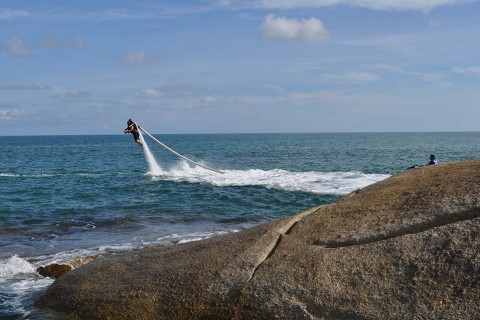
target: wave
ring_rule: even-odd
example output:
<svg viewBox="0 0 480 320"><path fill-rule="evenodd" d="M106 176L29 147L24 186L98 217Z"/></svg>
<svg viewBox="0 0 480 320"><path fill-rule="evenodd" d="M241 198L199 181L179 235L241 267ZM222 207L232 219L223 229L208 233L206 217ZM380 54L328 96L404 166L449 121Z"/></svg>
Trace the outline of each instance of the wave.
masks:
<svg viewBox="0 0 480 320"><path fill-rule="evenodd" d="M35 271L34 267L27 261L17 256L13 256L9 258L4 260L0 260L0 283L3 279L19 274L30 273L34 273Z"/></svg>
<svg viewBox="0 0 480 320"><path fill-rule="evenodd" d="M0 173L0 177L20 177L23 175L17 174L1 173Z"/></svg>
<svg viewBox="0 0 480 320"><path fill-rule="evenodd" d="M78 172L75 172L71 173L45 173L31 174L9 173L0 173L0 178L31 178L38 179L43 178L62 177L70 176L83 177L100 177L108 175L109 174L103 173L94 173ZM117 175L121 173L116 173Z"/></svg>
<svg viewBox="0 0 480 320"><path fill-rule="evenodd" d="M29 312L26 308L27 305L33 305L32 296L32 292L42 290L49 286L53 281L53 279L40 277L36 274L35 267L28 261L15 255L6 259L0 259L0 292L2 292L0 302L0 313L11 316L20 318L19 315L25 316L29 314Z"/></svg>
<svg viewBox="0 0 480 320"><path fill-rule="evenodd" d="M49 173L31 174L18 174L4 173L0 173L0 177L11 178L48 178L61 176L65 176L67 174L53 174Z"/></svg>
<svg viewBox="0 0 480 320"><path fill-rule="evenodd" d="M237 170L224 170L222 174L209 171L200 167L192 167L185 162L181 162L174 167L168 170L161 169L147 172L147 175L151 176L153 180L160 180L195 183L207 183L212 185L221 187L236 186L259 186L267 188L289 191L296 191L323 194L344 195L384 179L390 176L385 174L368 174L357 171L345 172L325 172L317 171L295 172L280 169L264 170L259 169Z"/></svg>

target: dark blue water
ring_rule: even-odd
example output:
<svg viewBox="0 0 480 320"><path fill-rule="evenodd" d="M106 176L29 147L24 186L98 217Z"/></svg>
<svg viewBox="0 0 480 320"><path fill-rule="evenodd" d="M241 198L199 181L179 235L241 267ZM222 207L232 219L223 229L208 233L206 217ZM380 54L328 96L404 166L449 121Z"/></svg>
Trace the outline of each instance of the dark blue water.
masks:
<svg viewBox="0 0 480 320"><path fill-rule="evenodd" d="M429 154L435 154L440 163L479 158L480 133L334 133L328 134L247 134L205 135L154 135L161 141L187 157L224 172L220 174L187 164L146 137L146 141L160 168L152 172L141 147L129 136L59 136L1 137L0 144L3 156L0 169L0 317L32 317L32 300L53 281L40 277L34 270L39 266L55 262L65 263L76 257L107 252L115 252L159 244L171 245L244 229L263 222L291 215L320 204L331 203L350 192L404 170L410 166L427 164Z"/></svg>

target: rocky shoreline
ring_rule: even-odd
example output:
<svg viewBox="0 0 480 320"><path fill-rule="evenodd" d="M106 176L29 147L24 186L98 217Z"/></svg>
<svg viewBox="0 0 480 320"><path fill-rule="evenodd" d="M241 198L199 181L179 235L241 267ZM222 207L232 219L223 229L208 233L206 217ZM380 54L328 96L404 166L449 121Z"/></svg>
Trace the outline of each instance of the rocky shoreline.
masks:
<svg viewBox="0 0 480 320"><path fill-rule="evenodd" d="M336 203L313 208L290 218L274 221L237 233L180 245L155 247L103 257L60 276L36 303L59 318L78 319L474 319L480 318L480 184L480 159L411 169L351 194Z"/></svg>

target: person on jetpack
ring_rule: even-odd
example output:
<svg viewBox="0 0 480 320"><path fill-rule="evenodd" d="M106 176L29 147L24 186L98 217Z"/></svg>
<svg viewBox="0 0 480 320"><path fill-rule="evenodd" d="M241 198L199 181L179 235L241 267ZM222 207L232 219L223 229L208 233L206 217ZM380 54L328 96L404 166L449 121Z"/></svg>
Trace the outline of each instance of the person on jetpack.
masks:
<svg viewBox="0 0 480 320"><path fill-rule="evenodd" d="M143 147L143 145L140 139L140 134L138 130L137 124L130 119L127 122L127 128L123 130L125 134L130 133L133 135L135 141Z"/></svg>

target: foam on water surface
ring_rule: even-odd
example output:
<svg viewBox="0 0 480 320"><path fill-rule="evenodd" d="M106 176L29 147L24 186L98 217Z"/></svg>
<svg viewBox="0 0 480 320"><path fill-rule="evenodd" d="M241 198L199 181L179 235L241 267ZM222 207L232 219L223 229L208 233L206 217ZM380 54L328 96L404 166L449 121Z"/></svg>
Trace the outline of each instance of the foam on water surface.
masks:
<svg viewBox="0 0 480 320"><path fill-rule="evenodd" d="M168 170L159 172L159 174L148 173L156 180L184 181L192 183L208 183L219 187L238 186L262 186L267 188L291 191L296 191L323 194L344 195L389 177L389 175L383 174L367 174L360 172L324 172L318 171L296 172L288 171L280 169L266 170L257 169L239 170L224 170L224 174L220 174L206 170L200 167L192 166L183 161L172 168Z"/></svg>
<svg viewBox="0 0 480 320"><path fill-rule="evenodd" d="M32 273L36 272L35 271L34 267L27 261L17 256L13 256L4 260L0 260L0 283L6 279L19 274Z"/></svg>
<svg viewBox="0 0 480 320"><path fill-rule="evenodd" d="M366 174L358 171L346 172L324 172L318 171L296 172L288 171L280 169L264 170L258 169L236 170L222 170L223 174L217 172L213 172L199 166L192 165L184 161L177 162L177 165L167 170L163 170L158 164L154 156L150 150L140 131L140 137L145 155L149 168L147 175L152 176L154 180L159 180L182 181L193 183L208 183L219 187L238 186L262 186L267 188L291 191L309 192L319 194L323 194L344 195L361 188L389 177L389 175L383 174Z"/></svg>
<svg viewBox="0 0 480 320"><path fill-rule="evenodd" d="M33 309L33 298L36 293L48 287L53 281L53 279L42 277L37 274L35 266L26 260L17 256L13 256L9 258L0 260L0 315L22 315L23 318L31 312L27 308Z"/></svg>

